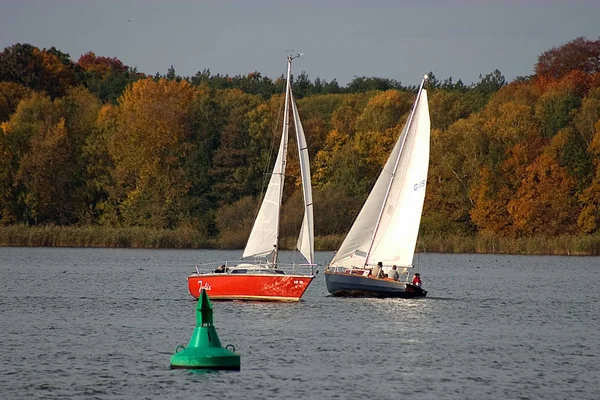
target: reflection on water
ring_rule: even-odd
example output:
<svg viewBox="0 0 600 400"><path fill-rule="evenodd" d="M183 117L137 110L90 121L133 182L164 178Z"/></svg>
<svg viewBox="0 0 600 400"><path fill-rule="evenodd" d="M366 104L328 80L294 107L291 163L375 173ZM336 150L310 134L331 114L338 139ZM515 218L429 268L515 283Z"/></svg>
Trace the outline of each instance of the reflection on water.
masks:
<svg viewBox="0 0 600 400"><path fill-rule="evenodd" d="M215 324L222 344L232 343L241 357L241 371L170 370L168 361L179 343L186 345L195 326L195 302L187 292L186 278L196 263L237 259L242 252L172 250L0 248L0 272L4 289L0 294L0 392L3 398L145 398L168 399L197 397L258 399L289 398L324 399L400 398L492 398L597 399L600 338L600 257L530 257L524 256L420 254L420 272L429 294L426 299L388 299L336 298L328 296L323 276L319 273L299 303L213 302ZM331 258L331 253L317 253L317 262L323 265Z"/></svg>

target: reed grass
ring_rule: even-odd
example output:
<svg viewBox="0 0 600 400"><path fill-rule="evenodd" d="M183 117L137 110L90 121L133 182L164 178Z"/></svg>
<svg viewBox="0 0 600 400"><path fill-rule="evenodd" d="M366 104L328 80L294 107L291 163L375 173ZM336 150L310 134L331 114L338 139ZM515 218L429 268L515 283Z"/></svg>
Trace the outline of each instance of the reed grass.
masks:
<svg viewBox="0 0 600 400"><path fill-rule="evenodd" d="M566 235L555 237L546 237L540 236L532 237L510 238L491 235L466 236L448 236L428 235L419 238L417 245L418 252L463 253L483 253L506 254L553 255L600 255L600 235L590 235L582 236Z"/></svg>
<svg viewBox="0 0 600 400"><path fill-rule="evenodd" d="M180 228L172 230L137 227L75 226L36 226L13 225L0 227L0 246L65 247L104 247L127 248L200 248L239 249L245 246L247 235L225 235L221 238L211 239L205 237L192 228ZM511 238L489 235L467 236L451 235L447 236L437 235L422 235L417 242L417 252L456 253L478 253L552 255L600 255L600 235L575 236L567 235L556 237L533 237ZM345 235L329 235L315 237L315 251L334 251L338 249ZM285 237L280 239L280 250L291 250L296 247L297 237Z"/></svg>
<svg viewBox="0 0 600 400"><path fill-rule="evenodd" d="M64 247L104 247L127 248L211 248L211 243L196 230L189 228L181 228L173 230L163 230L141 227L126 227L122 228L99 226L57 226L53 225L37 226L12 225L0 227L0 246Z"/></svg>

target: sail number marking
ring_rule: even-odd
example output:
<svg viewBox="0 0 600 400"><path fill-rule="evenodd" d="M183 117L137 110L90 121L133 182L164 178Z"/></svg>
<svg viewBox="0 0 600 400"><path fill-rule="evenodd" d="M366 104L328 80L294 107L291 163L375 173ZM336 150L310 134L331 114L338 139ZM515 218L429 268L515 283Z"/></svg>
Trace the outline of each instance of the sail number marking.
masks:
<svg viewBox="0 0 600 400"><path fill-rule="evenodd" d="M416 191L425 187L426 180L423 180L414 184L414 191Z"/></svg>

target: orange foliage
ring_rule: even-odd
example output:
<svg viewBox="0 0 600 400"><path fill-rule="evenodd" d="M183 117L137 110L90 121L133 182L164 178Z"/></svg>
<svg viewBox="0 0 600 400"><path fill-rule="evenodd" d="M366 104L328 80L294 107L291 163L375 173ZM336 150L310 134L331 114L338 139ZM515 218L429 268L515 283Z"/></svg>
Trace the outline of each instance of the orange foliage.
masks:
<svg viewBox="0 0 600 400"><path fill-rule="evenodd" d="M470 211L470 215L473 222L478 228L480 232L486 233L505 234L509 233L510 223L506 206L511 195L510 191L505 186L497 187L499 186L493 173L488 167L482 167L478 184L474 185L471 190L471 196L474 200L474 205Z"/></svg>
<svg viewBox="0 0 600 400"><path fill-rule="evenodd" d="M507 208L512 219L516 235L543 235L554 236L562 234L572 233L577 212L573 195L575 188L575 183L566 170L560 166L551 154L544 153L531 165L527 169L527 174L516 194L508 203Z"/></svg>
<svg viewBox="0 0 600 400"><path fill-rule="evenodd" d="M500 108L507 103L513 103L532 107L540 96L539 90L534 86L525 82L514 82L504 86L491 97L484 109L483 113L488 119L493 117L500 113Z"/></svg>
<svg viewBox="0 0 600 400"><path fill-rule="evenodd" d="M545 85L542 91L542 93L550 91L567 91L577 95L577 96L582 97L590 90L590 76L582 71L577 70L570 71L560 79L545 79Z"/></svg>
<svg viewBox="0 0 600 400"><path fill-rule="evenodd" d="M592 74L588 76L589 88L591 90L600 87L600 72L597 72Z"/></svg>
<svg viewBox="0 0 600 400"><path fill-rule="evenodd" d="M534 115L533 105L515 101L504 103L498 107L498 111L490 116L484 126L485 131L489 133L489 136L494 138L507 145L511 145L523 141L527 140L531 137L535 137L539 136L539 131L537 122ZM486 115L488 114L488 110L486 110Z"/></svg>
<svg viewBox="0 0 600 400"><path fill-rule="evenodd" d="M124 73L127 71L127 67L122 62L116 58L103 57L103 56L98 57L92 52L88 52L80 57L77 63L81 68L88 72L96 73L97 74L104 78L111 73Z"/></svg>
<svg viewBox="0 0 600 400"><path fill-rule="evenodd" d="M70 87L74 86L76 82L74 71L66 65L61 62L55 55L44 50L39 50L38 48L34 48L32 53L36 60L40 65L39 76L38 76L40 87L48 92L53 98L62 96L68 89Z"/></svg>

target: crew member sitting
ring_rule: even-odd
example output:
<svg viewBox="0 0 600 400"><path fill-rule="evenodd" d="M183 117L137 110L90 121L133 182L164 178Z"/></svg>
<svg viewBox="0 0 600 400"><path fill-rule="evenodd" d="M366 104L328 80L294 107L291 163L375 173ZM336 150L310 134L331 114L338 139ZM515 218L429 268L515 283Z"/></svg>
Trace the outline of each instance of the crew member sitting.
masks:
<svg viewBox="0 0 600 400"><path fill-rule="evenodd" d="M399 274L397 270L397 266L395 265L393 265L392 269L388 272L387 276L388 278L393 280L396 281L399 279Z"/></svg>
<svg viewBox="0 0 600 400"><path fill-rule="evenodd" d="M415 273L414 276L413 281L412 279L412 284L416 286L421 287L422 283L419 273Z"/></svg>
<svg viewBox="0 0 600 400"><path fill-rule="evenodd" d="M218 268L214 270L214 273L224 273L226 272L226 268L224 264L218 267Z"/></svg>
<svg viewBox="0 0 600 400"><path fill-rule="evenodd" d="M373 267L372 271L371 272L372 276L376 277L377 278L382 278L384 273L383 272L383 266L381 261L379 262L378 262L377 266Z"/></svg>

